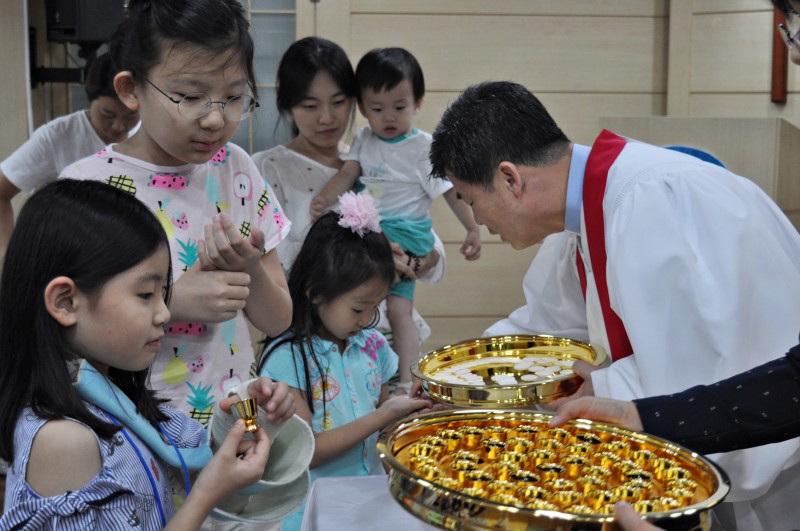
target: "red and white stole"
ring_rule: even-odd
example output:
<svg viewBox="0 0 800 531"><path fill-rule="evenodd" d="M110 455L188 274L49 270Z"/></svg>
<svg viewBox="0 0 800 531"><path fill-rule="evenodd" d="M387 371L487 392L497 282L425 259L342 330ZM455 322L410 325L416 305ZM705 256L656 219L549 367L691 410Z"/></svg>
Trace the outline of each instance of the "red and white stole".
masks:
<svg viewBox="0 0 800 531"><path fill-rule="evenodd" d="M633 350L621 319L610 306L606 272L607 259L605 243L605 232L602 206L609 170L626 144L625 139L607 130L603 130L594 143L588 158L584 175L583 192L583 210L585 221L587 241L595 283L597 289L612 360L616 361L632 354ZM585 299L587 286L585 267L578 247L576 253L576 264Z"/></svg>

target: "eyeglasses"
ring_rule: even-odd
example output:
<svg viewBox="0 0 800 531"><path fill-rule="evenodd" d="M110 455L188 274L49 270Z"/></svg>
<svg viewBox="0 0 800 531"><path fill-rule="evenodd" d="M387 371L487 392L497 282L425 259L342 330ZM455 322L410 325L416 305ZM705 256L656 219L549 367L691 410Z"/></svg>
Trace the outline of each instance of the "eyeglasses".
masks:
<svg viewBox="0 0 800 531"><path fill-rule="evenodd" d="M779 33L786 45L791 49L795 43L795 38L800 30L800 13L794 10L789 10L785 15L786 24L778 24Z"/></svg>
<svg viewBox="0 0 800 531"><path fill-rule="evenodd" d="M193 93L185 95L179 100L172 97L166 93L145 77L146 82L171 101L177 105L178 112L184 119L195 120L207 115L212 111L213 104L218 104L222 113L227 120L234 121L241 121L251 114L260 104L251 96L247 95L230 97L225 101L213 101L206 93Z"/></svg>

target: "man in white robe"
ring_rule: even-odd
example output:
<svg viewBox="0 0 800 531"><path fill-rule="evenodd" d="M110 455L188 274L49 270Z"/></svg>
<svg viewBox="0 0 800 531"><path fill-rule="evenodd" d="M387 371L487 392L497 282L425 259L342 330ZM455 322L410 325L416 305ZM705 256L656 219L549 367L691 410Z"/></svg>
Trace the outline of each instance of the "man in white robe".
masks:
<svg viewBox="0 0 800 531"><path fill-rule="evenodd" d="M624 139L604 130L591 148L570 143L538 100L522 86L497 81L470 87L448 108L435 132L431 153L434 176L450 178L459 196L472 206L477 221L519 250L545 240L524 281L527 305L489 329L488 333L554 333L587 339L604 347L614 361L610 366L589 373L588 368L575 366L587 379L577 395L589 394L626 400L680 391L693 385L712 383L781 356L796 343L800 322L800 236L778 207L752 182L694 157ZM733 489L719 514L727 530L792 529L800 520L800 505L794 502L800 482L800 439L711 456L730 474ZM713 412L693 411L687 403L688 414L711 416Z"/></svg>

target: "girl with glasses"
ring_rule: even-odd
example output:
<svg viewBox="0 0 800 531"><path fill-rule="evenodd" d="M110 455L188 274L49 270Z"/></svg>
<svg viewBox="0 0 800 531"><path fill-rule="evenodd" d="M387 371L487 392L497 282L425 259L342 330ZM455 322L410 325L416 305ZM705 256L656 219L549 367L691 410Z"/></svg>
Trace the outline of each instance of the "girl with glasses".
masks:
<svg viewBox="0 0 800 531"><path fill-rule="evenodd" d="M111 39L110 53L118 71L114 82L121 101L141 116L141 126L134 136L64 168L61 177L98 180L133 194L153 211L166 232L174 261L173 274L174 289L169 308L171 315L151 370L151 385L174 406L204 424L210 419L217 401L230 389L247 380L255 357L247 320L265 334L278 335L290 324L291 306L287 284L274 249L290 229L280 206L247 153L229 141L242 120L254 109L257 89L253 68L254 47L245 12L238 0L130 0L125 18Z"/></svg>

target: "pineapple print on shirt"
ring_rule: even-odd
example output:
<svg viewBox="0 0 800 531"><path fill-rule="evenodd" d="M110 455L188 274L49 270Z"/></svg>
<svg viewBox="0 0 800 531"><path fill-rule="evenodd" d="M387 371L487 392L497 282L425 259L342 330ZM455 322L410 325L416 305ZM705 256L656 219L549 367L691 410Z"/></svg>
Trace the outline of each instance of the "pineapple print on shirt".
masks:
<svg viewBox="0 0 800 531"><path fill-rule="evenodd" d="M134 195L145 204L158 219L168 237L172 262L173 286L190 269L199 265L199 242L205 238L204 228L216 214L224 213L230 217L241 234L248 238L256 229L265 233L265 250L273 250L282 238L282 231L274 220L274 212L281 208L270 200L271 192L247 153L235 144L229 144L217 152L208 163L173 166L160 166L115 152L113 144L101 153L65 169L62 177L100 180ZM151 369L151 384L159 397L170 400L171 405L204 422L213 410L223 390L247 378L255 359L245 313L241 312L229 323L189 321L175 314L165 328L165 335Z"/></svg>
<svg viewBox="0 0 800 531"><path fill-rule="evenodd" d="M181 266L181 271L185 272L196 263L199 257L198 254L197 242L190 238L184 241L176 237L176 242L179 246L178 257L177 255L178 261Z"/></svg>
<svg viewBox="0 0 800 531"><path fill-rule="evenodd" d="M190 392L187 398L187 403L190 408L189 415L191 418L203 424L207 424L211 418L214 410L215 397L212 393L213 385L204 386L201 381L195 386L187 382L187 386Z"/></svg>
<svg viewBox="0 0 800 531"><path fill-rule="evenodd" d="M268 211L272 213L273 218L277 226L282 230L286 223L286 219L282 209L272 205L269 194L269 189L265 188L260 197L258 203L258 218L260 222Z"/></svg>
<svg viewBox="0 0 800 531"><path fill-rule="evenodd" d="M129 193L135 196L136 194L136 188L133 180L123 175L116 176L111 176L106 180L106 184L113 186L121 190Z"/></svg>
<svg viewBox="0 0 800 531"><path fill-rule="evenodd" d="M210 204L214 205L218 214L226 211L230 208L230 204L221 201L220 199L219 186L215 177L209 175L206 182L206 199Z"/></svg>

